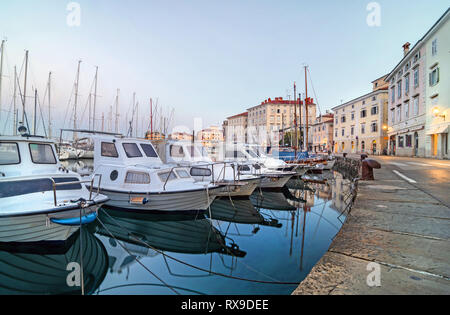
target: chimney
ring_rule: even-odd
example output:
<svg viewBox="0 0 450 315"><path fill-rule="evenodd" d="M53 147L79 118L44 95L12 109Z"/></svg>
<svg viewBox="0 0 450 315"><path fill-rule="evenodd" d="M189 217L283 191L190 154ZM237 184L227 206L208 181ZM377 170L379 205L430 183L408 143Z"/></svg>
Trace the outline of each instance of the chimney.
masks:
<svg viewBox="0 0 450 315"><path fill-rule="evenodd" d="M410 46L410 44L411 43L407 42L403 45L404 56L406 56L408 54Z"/></svg>

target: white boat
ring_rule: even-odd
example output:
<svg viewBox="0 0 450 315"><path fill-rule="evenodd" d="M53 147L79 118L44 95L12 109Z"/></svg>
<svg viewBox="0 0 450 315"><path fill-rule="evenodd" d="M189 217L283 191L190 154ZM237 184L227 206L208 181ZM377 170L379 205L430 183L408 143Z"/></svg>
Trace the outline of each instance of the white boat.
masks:
<svg viewBox="0 0 450 315"><path fill-rule="evenodd" d="M258 185L261 188L277 188L281 189L288 181L291 178L298 174L294 171L286 171L270 169L263 163L265 160L260 158L243 144L232 144L234 145L227 146L224 155L224 162L234 162L238 170L240 175L249 175L260 176L262 177Z"/></svg>
<svg viewBox="0 0 450 315"><path fill-rule="evenodd" d="M138 211L205 211L215 198L214 191L222 187L206 182L200 182L193 179L187 168L165 165L160 159L153 146L149 141L115 136L103 136L98 135L93 136L94 144L94 176L102 175L102 186L100 191L111 199L105 204L112 207Z"/></svg>
<svg viewBox="0 0 450 315"><path fill-rule="evenodd" d="M38 137L27 136L0 136L0 243L56 241L65 241L78 229L80 225L92 222L96 217L98 208L109 198L88 190L78 174L69 171L62 166L58 159L53 141Z"/></svg>
<svg viewBox="0 0 450 315"><path fill-rule="evenodd" d="M197 144L190 141L167 141L156 145L157 151L166 163L190 168L190 174L196 181L207 181L223 186L214 193L218 196L247 197L251 195L261 181L261 177L252 175L240 175L233 163L219 162L213 162L206 150L201 144Z"/></svg>

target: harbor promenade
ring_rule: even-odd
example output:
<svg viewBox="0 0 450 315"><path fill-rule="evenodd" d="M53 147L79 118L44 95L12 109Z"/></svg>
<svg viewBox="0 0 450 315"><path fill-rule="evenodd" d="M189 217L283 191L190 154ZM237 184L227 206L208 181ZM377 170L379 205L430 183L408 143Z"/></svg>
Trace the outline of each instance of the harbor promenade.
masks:
<svg viewBox="0 0 450 315"><path fill-rule="evenodd" d="M311 294L337 295L344 294L450 294L450 207L449 187L450 183L450 161L423 159L382 157L372 157L381 163L382 168L374 171L376 181L359 181L357 200L341 231L337 234L328 251L311 271L307 277L292 294L296 295ZM378 278L373 274L377 272L372 263L376 263L379 268ZM373 279L379 279L378 283Z"/></svg>

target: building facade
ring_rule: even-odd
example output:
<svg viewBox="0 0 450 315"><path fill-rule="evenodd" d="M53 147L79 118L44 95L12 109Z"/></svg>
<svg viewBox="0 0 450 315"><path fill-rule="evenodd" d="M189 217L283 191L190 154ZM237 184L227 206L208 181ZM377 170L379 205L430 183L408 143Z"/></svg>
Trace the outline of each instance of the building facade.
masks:
<svg viewBox="0 0 450 315"><path fill-rule="evenodd" d="M450 158L448 147L449 149L450 109L450 13L448 9L447 11L424 38L424 46L426 58L425 63L427 82L425 90L425 109L426 113L425 132L426 136L425 143L425 157Z"/></svg>
<svg viewBox="0 0 450 315"><path fill-rule="evenodd" d="M192 141L193 139L193 134L191 134L184 132L173 132L173 133L169 135L169 139L173 140L184 141L189 140L187 141Z"/></svg>
<svg viewBox="0 0 450 315"><path fill-rule="evenodd" d="M247 138L248 116L248 111L240 114L232 116L227 118L227 122L222 125L224 126L225 140L228 142L237 142L248 143Z"/></svg>
<svg viewBox="0 0 450 315"><path fill-rule="evenodd" d="M422 38L410 49L410 44L406 43L403 47L404 56L387 77L389 84L389 153L399 156L436 157L448 157L448 118L444 113L449 107L449 75L450 70L449 63L449 9Z"/></svg>
<svg viewBox="0 0 450 315"><path fill-rule="evenodd" d="M306 119L308 119L309 128L314 123L316 115L316 106L313 101L313 99L309 99L308 112L308 118L306 118L306 109L303 102L297 99L297 101L289 100L285 100L281 97L278 97L273 100L269 98L258 105L247 109L248 113L248 138L251 143L258 143L267 146L279 145L281 130L293 129L295 125L295 110L297 113L297 123L300 128L300 116L299 103L300 101L301 113L301 125L306 127ZM310 146L312 146L312 136L309 137ZM295 106L297 106L296 111Z"/></svg>
<svg viewBox="0 0 450 315"><path fill-rule="evenodd" d="M326 114L318 116L315 121L311 126L312 146L312 150L315 152L327 152L333 150L334 116L332 113L326 113Z"/></svg>
<svg viewBox="0 0 450 315"><path fill-rule="evenodd" d="M335 153L367 153L375 155L383 154L387 152L387 125L388 121L387 116L388 96L387 85L385 81L386 75L372 82L373 86L373 91L367 94L333 108L334 114L334 124L333 145Z"/></svg>

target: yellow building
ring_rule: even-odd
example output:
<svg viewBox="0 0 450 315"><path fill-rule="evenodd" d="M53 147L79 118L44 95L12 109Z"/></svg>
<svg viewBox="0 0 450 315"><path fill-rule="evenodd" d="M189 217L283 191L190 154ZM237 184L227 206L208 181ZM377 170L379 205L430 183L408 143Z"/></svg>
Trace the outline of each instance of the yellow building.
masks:
<svg viewBox="0 0 450 315"><path fill-rule="evenodd" d="M224 130L225 136L225 140L229 142L240 142L247 143L248 111L240 114L232 116L227 118L227 124L224 123L225 131Z"/></svg>
<svg viewBox="0 0 450 315"><path fill-rule="evenodd" d="M311 129L312 142L313 142L312 148L314 152L325 152L333 150L334 116L331 112L317 117L315 122L312 124Z"/></svg>
<svg viewBox="0 0 450 315"><path fill-rule="evenodd" d="M185 132L173 132L173 133L169 135L169 139L173 140L186 141L192 141L193 139L193 135Z"/></svg>
<svg viewBox="0 0 450 315"><path fill-rule="evenodd" d="M384 80L386 75L372 82L373 86L373 91L367 94L340 105L333 108L334 114L334 153L366 153L379 155L387 152L388 104L388 85Z"/></svg>
<svg viewBox="0 0 450 315"><path fill-rule="evenodd" d="M261 103L261 104L248 109L248 136L250 143L256 143L264 145L278 145L280 138L279 140L280 131L295 127L294 117L295 119L295 106L297 106L297 123L300 128L300 119L299 100L285 100L281 97L278 97L273 100L269 98ZM311 133L311 125L314 123L316 115L316 106L313 102L313 99L309 99L308 114L309 136ZM306 126L306 109L301 101L301 124L304 129ZM312 140L310 136L308 137L309 147L312 147Z"/></svg>

